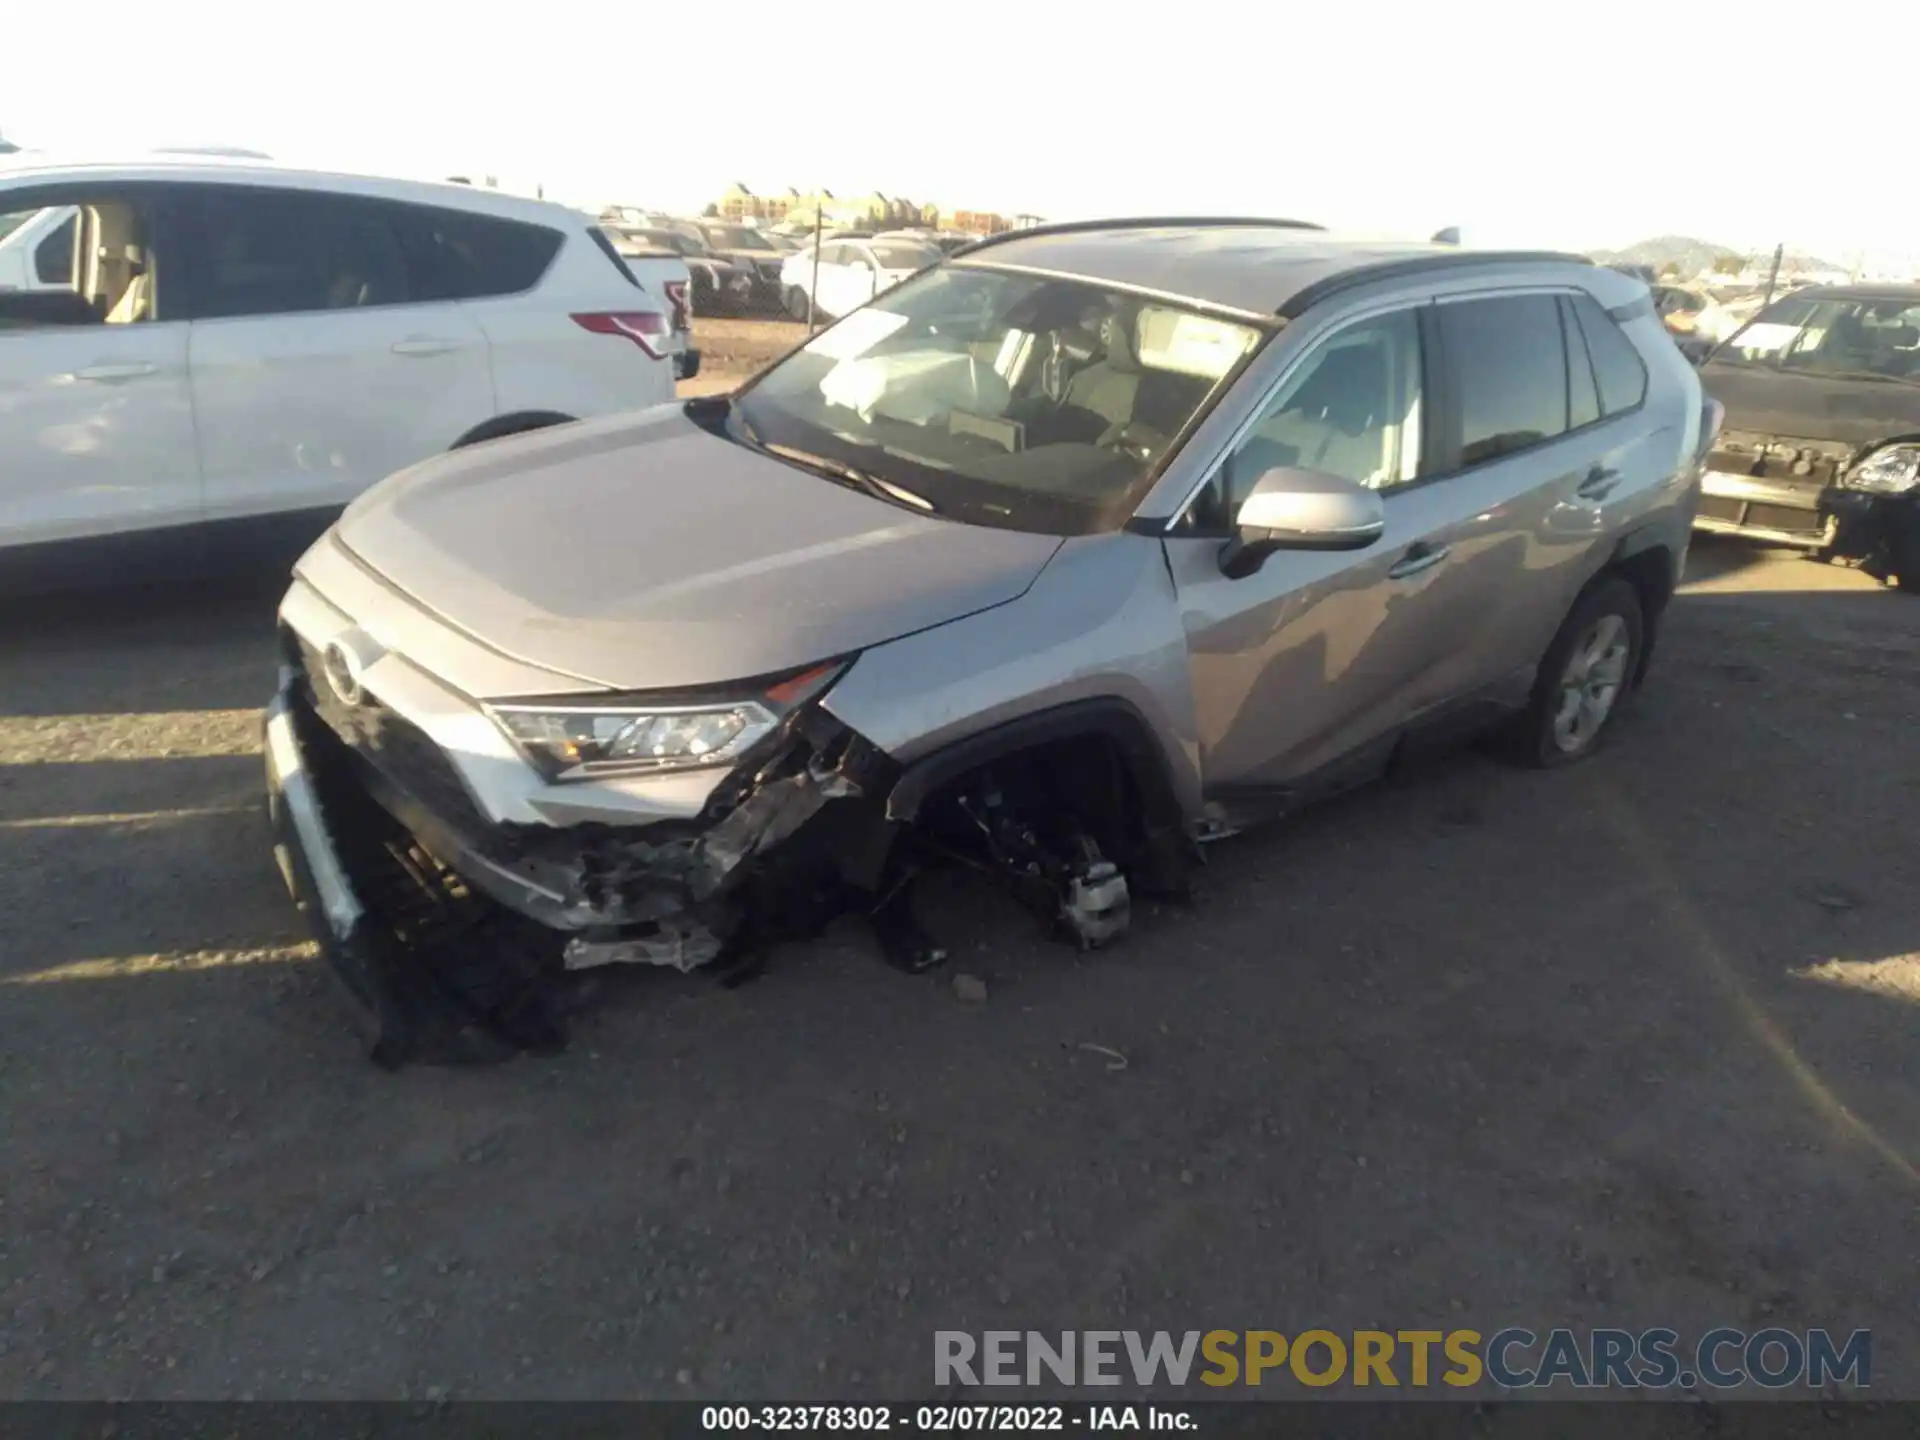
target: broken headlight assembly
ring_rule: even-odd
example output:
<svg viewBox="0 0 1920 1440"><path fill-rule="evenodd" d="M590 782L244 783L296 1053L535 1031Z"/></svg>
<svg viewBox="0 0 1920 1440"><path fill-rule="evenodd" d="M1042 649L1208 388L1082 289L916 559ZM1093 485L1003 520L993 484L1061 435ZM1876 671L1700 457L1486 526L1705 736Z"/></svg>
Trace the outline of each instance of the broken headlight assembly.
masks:
<svg viewBox="0 0 1920 1440"><path fill-rule="evenodd" d="M723 692L635 693L489 703L485 709L523 755L549 781L565 781L731 765L774 729L796 708L824 692L851 662L840 660L765 680L744 682Z"/></svg>
<svg viewBox="0 0 1920 1440"><path fill-rule="evenodd" d="M1920 444L1893 444L1875 451L1844 474L1838 482L1841 488L1885 495L1903 494L1913 490L1920 479Z"/></svg>

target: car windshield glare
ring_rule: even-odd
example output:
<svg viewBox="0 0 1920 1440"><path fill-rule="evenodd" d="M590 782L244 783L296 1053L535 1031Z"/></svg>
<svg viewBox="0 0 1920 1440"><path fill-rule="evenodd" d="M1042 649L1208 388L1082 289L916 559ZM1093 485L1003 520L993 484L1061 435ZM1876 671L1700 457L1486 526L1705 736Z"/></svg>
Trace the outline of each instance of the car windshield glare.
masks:
<svg viewBox="0 0 1920 1440"><path fill-rule="evenodd" d="M1895 380L1920 381L1920 306L1899 300L1791 297L1766 308L1724 345L1726 358L1808 374L1877 376Z"/></svg>
<svg viewBox="0 0 1920 1440"><path fill-rule="evenodd" d="M911 279L822 333L762 376L738 400L739 438L808 453L907 489L929 501L936 513L973 523L1065 535L1112 529L1123 523L1190 423L1233 378L1264 337L1262 327L1080 281L948 265Z"/></svg>

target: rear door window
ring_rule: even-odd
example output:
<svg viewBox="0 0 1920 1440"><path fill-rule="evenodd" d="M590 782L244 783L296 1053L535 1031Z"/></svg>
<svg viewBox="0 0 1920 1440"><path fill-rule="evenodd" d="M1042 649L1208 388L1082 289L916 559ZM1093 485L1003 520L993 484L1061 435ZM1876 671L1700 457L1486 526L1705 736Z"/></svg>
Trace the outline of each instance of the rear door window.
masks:
<svg viewBox="0 0 1920 1440"><path fill-rule="evenodd" d="M1571 304L1593 363L1603 414L1612 416L1638 407L1644 399L1648 382L1645 366L1632 343L1602 307L1588 295L1573 296Z"/></svg>
<svg viewBox="0 0 1920 1440"><path fill-rule="evenodd" d="M1436 317L1457 408L1461 465L1469 466L1494 460L1550 440L1567 432L1569 416L1567 359L1557 299L1549 295L1513 295L1439 304Z"/></svg>
<svg viewBox="0 0 1920 1440"><path fill-rule="evenodd" d="M246 187L210 187L200 191L193 294L195 317L205 319L342 310L407 303L411 296L406 255L384 205L350 197Z"/></svg>
<svg viewBox="0 0 1920 1440"><path fill-rule="evenodd" d="M477 299L523 293L537 285L557 255L564 238L560 231L538 224L409 204L394 204L393 208L407 247L412 279L418 298L425 300Z"/></svg>

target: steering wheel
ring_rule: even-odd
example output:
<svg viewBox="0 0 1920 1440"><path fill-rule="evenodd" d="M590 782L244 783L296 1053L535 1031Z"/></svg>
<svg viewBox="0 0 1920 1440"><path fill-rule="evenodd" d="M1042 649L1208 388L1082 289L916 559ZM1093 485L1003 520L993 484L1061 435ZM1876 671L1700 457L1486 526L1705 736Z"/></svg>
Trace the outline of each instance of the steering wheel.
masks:
<svg viewBox="0 0 1920 1440"><path fill-rule="evenodd" d="M1151 462L1159 452L1163 443L1162 438L1149 427L1134 422L1124 426L1111 428L1103 435L1098 443L1103 447L1144 462Z"/></svg>
<svg viewBox="0 0 1920 1440"><path fill-rule="evenodd" d="M1041 389L1046 399L1057 408L1065 403L1070 384L1065 349L1060 331L1053 331L1050 349L1042 364Z"/></svg>

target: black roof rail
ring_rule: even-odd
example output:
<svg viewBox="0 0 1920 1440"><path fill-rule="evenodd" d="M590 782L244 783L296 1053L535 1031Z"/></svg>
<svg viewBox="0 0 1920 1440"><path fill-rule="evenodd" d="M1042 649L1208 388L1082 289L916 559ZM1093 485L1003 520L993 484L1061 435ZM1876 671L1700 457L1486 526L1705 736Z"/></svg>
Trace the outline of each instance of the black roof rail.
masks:
<svg viewBox="0 0 1920 1440"><path fill-rule="evenodd" d="M1233 216L1146 216L1055 222L1004 231L984 237L953 252L953 256L964 256L994 245L1030 237L1141 228L1282 228L1320 231L1326 228L1315 223L1294 219Z"/></svg>
<svg viewBox="0 0 1920 1440"><path fill-rule="evenodd" d="M1278 308L1277 314L1286 319L1295 319L1313 305L1332 295L1364 284L1437 270L1457 270L1494 265L1533 262L1572 263L1591 266L1593 262L1586 256L1568 252L1523 250L1501 251L1465 251L1442 249L1429 253L1357 265L1303 287Z"/></svg>

